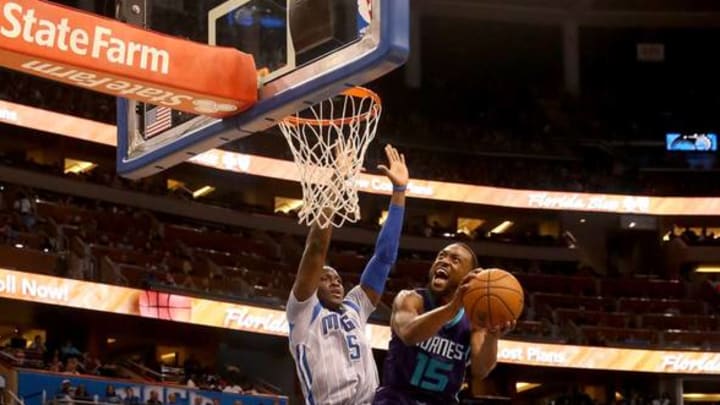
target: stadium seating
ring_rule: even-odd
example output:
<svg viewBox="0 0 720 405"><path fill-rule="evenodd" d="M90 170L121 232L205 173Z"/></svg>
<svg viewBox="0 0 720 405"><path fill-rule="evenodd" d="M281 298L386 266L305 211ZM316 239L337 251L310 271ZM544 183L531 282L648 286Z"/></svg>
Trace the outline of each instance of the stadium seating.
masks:
<svg viewBox="0 0 720 405"><path fill-rule="evenodd" d="M273 305L282 305L292 282L294 267L287 244L300 251L303 241L292 237L281 243L280 236L257 231L212 224L195 224L181 219L161 220L151 213L124 207L105 207L76 203L66 204L62 195L37 200L35 206L38 226L30 231L22 229L11 209L4 209L2 218L13 225L12 238L6 238L0 248L1 266L46 274L62 274L72 277L143 288L152 285L205 294L217 298L251 300ZM524 271L524 264L508 262L508 268L512 268L525 289L527 311L511 337L536 340L625 345L640 341L656 345L668 344L698 346L697 332L714 330L719 325L711 304L699 298L689 298L684 282L642 278L601 278L575 275L562 266L562 272L551 274ZM388 282L383 301L389 306L398 290L422 285L432 261L425 253L410 250L402 254ZM367 259L366 253L371 246L345 246L330 253L328 262L339 269L347 287L357 284ZM47 248L48 233L64 240L65 249ZM709 338L699 343L711 346L715 341ZM74 267L82 267L84 262L89 269L74 271ZM553 267L550 262L541 267Z"/></svg>

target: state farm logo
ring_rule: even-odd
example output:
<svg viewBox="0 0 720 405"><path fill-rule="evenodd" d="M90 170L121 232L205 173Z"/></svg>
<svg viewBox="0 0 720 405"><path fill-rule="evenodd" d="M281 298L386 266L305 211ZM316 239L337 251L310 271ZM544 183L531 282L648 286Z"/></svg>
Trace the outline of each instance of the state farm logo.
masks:
<svg viewBox="0 0 720 405"><path fill-rule="evenodd" d="M91 73L43 62L36 60L31 60L21 66L29 73L49 78L62 79L75 85L103 92L110 92L122 97L131 97L155 105L159 105L176 108L189 102L195 112L210 115L220 113L231 113L238 110L238 106L205 99L195 99L192 95L178 94L168 90L147 86L127 80L116 80L110 77L104 77Z"/></svg>
<svg viewBox="0 0 720 405"><path fill-rule="evenodd" d="M204 99L195 99L193 103L195 111L201 114L212 114L220 112L233 112L237 110L237 106L229 104L217 103L215 101Z"/></svg>
<svg viewBox="0 0 720 405"><path fill-rule="evenodd" d="M0 0L0 66L33 75L144 103L166 107L196 115L207 115L222 119L249 108L257 102L257 74L252 56L233 49L217 48L159 34L93 15L39 0ZM213 70L202 64L183 62L194 58L198 60L212 60L218 66ZM215 86L218 81L225 85Z"/></svg>
<svg viewBox="0 0 720 405"><path fill-rule="evenodd" d="M123 65L139 69L168 75L170 65L170 54L167 50L158 48L145 44L127 40L115 35L112 29L98 25L91 31L78 27L71 26L67 17L56 21L38 16L36 10L32 8L24 9L22 5L14 2L8 2L3 6L0 22L0 34L9 39L20 39L30 45L35 45L46 48L52 48L64 53L68 52L80 56L87 56L110 64Z"/></svg>

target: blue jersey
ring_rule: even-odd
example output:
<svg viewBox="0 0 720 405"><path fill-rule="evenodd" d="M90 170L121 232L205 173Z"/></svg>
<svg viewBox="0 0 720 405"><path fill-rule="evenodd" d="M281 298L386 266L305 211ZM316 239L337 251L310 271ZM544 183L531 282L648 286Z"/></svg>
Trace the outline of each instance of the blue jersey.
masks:
<svg viewBox="0 0 720 405"><path fill-rule="evenodd" d="M470 322L464 315L464 310L460 310L453 320L446 324L435 336L414 346L406 346L393 331L384 366L382 386L378 394L386 387L391 390L404 392L412 397L425 403L454 403L464 381L465 372L470 354L471 328ZM423 297L424 312L432 310L435 306L429 291L425 289L418 289L415 291Z"/></svg>

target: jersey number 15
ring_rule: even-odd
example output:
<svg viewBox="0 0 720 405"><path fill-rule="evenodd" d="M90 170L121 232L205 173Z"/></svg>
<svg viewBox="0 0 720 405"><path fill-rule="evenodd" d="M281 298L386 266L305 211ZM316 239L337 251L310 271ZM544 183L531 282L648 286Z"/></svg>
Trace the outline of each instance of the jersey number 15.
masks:
<svg viewBox="0 0 720 405"><path fill-rule="evenodd" d="M454 368L452 364L439 360L430 357L424 353L418 353L416 366L410 382L412 385L428 391L439 392L444 391L449 381L447 374Z"/></svg>

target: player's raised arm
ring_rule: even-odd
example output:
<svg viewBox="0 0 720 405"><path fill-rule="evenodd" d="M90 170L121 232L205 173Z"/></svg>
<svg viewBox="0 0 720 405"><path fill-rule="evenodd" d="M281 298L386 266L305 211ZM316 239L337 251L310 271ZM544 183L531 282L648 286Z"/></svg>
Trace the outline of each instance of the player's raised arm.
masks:
<svg viewBox="0 0 720 405"><path fill-rule="evenodd" d="M361 276L361 287L375 307L381 299L389 273L396 260L404 219L405 193L409 178L408 171L404 155L399 153L394 147L388 144L385 148L388 165L379 165L378 167L389 178L393 185L393 191L386 220L378 236L375 247L374 254L368 262Z"/></svg>
<svg viewBox="0 0 720 405"><path fill-rule="evenodd" d="M415 291L409 290L400 291L394 302L391 323L392 329L402 342L409 346L418 344L436 335L444 325L455 317L462 306L462 296L467 287L464 281L456 292L452 300L447 304L423 313L423 297Z"/></svg>
<svg viewBox="0 0 720 405"><path fill-rule="evenodd" d="M307 237L305 247L298 269L292 291L296 300L301 302L306 300L312 296L316 291L318 287L327 255L331 238L332 230L331 224L324 228L320 228L317 224L313 224Z"/></svg>

